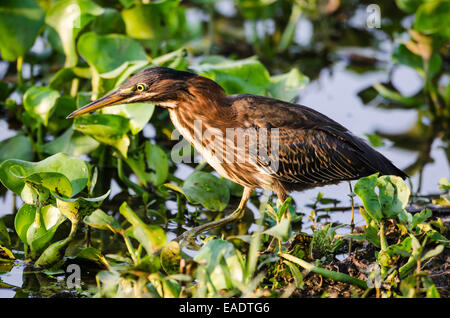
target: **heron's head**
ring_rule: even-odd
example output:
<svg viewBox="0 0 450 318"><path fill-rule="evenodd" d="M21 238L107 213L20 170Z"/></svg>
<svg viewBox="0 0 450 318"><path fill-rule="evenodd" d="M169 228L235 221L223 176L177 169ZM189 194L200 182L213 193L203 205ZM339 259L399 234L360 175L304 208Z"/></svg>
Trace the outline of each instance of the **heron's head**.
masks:
<svg viewBox="0 0 450 318"><path fill-rule="evenodd" d="M80 115L85 114L104 107L130 103L146 102L167 108L171 108L176 107L177 103L191 94L189 89L192 84L189 80L199 76L193 73L183 71L179 71L163 67L149 67L132 76L127 82L117 89L79 109L67 116L67 118L72 118Z"/></svg>

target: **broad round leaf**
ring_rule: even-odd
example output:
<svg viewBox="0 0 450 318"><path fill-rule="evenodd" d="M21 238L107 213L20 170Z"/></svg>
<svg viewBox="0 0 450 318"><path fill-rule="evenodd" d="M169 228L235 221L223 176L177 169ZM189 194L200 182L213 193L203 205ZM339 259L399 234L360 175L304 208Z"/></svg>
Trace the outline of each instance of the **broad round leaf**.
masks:
<svg viewBox="0 0 450 318"><path fill-rule="evenodd" d="M219 83L225 90L229 94L234 94L245 93L259 95L266 95L266 90L270 84L270 78L269 73L262 63L253 58L249 58L235 61L229 60L223 61L216 64L205 63L193 68L201 75L207 77Z"/></svg>
<svg viewBox="0 0 450 318"><path fill-rule="evenodd" d="M74 123L74 128L82 133L92 137L98 141L115 147L125 157L127 156L127 152L130 141L126 134L129 130L129 120L121 116L104 114L93 114L95 115L77 117Z"/></svg>
<svg viewBox="0 0 450 318"><path fill-rule="evenodd" d="M230 192L225 180L220 179L212 174L205 172L199 171L191 174L185 181L182 188L183 192L191 203L199 203L209 210L214 211L222 211L228 204L230 196Z"/></svg>
<svg viewBox="0 0 450 318"><path fill-rule="evenodd" d="M31 48L40 30L44 23L44 12L40 6L33 0L2 0L0 3L0 52L3 60L10 61L14 61L19 57L23 57L27 51Z"/></svg>
<svg viewBox="0 0 450 318"><path fill-rule="evenodd" d="M47 87L42 87L32 86L26 91L24 95L23 100L24 107L26 111L32 118L46 126L48 125L48 120L54 108L59 97L59 92L55 90L51 89Z"/></svg>
<svg viewBox="0 0 450 318"><path fill-rule="evenodd" d="M30 141L27 137L22 134L18 134L10 138L4 140L0 142L0 163L8 159L33 160L33 153L32 146Z"/></svg>
<svg viewBox="0 0 450 318"><path fill-rule="evenodd" d="M103 77L108 78L113 78L118 76L131 64L140 63L138 64L147 63L147 58L144 50L137 41L120 34L98 35L92 32L89 32L82 35L79 40L77 46L81 56Z"/></svg>
<svg viewBox="0 0 450 318"><path fill-rule="evenodd" d="M93 20L95 16L102 14L104 10L93 1L89 0L67 0L58 2L47 12L46 19L46 23L54 29L59 35L66 58L65 67L71 67L76 65L78 60L77 54L75 48L75 40L78 34L89 22Z"/></svg>
<svg viewBox="0 0 450 318"><path fill-rule="evenodd" d="M71 195L74 195L78 193L87 185L89 177L89 171L86 162L80 158L72 157L62 153L58 153L39 162L31 162L14 159L7 160L0 164L0 181L10 190L20 196L25 184L24 178L18 177L10 170L14 166L20 167L22 177L27 177L34 174L45 173L56 173L64 175L70 182L72 189Z"/></svg>

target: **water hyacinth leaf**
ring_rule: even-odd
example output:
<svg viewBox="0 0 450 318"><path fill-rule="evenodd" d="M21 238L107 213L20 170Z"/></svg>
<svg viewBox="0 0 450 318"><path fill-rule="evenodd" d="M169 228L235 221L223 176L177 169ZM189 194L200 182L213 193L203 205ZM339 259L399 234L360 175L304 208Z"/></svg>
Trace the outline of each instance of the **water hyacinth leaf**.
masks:
<svg viewBox="0 0 450 318"><path fill-rule="evenodd" d="M4 140L0 142L0 163L8 159L17 159L24 160L28 161L33 159L33 151L31 143L29 139L24 134L19 133L19 134Z"/></svg>
<svg viewBox="0 0 450 318"><path fill-rule="evenodd" d="M91 67L93 67L100 76L106 78L114 78L118 76L129 66L136 63L141 66L147 64L147 58L144 50L137 41L119 34L98 35L92 32L82 34L77 45L81 56L86 60Z"/></svg>
<svg viewBox="0 0 450 318"><path fill-rule="evenodd" d="M56 135L72 126L72 121L66 119L67 115L68 114L76 110L76 100L72 96L64 95L57 100L54 109L51 114L47 125L47 129L52 135Z"/></svg>
<svg viewBox="0 0 450 318"><path fill-rule="evenodd" d="M152 225L145 224L135 213L128 205L125 201L120 207L119 211L133 226L132 232L134 237L138 240L147 251L148 255L152 255L155 251L165 246L167 241L167 239L164 230L160 226Z"/></svg>
<svg viewBox="0 0 450 318"><path fill-rule="evenodd" d="M116 219L112 216L107 214L101 210L97 208L94 212L87 216L83 219L83 222L91 227L103 230L110 230L114 232L118 232L122 229L120 225Z"/></svg>
<svg viewBox="0 0 450 318"><path fill-rule="evenodd" d="M396 3L399 8L409 13L415 13L417 9L423 2L423 0L395 0Z"/></svg>
<svg viewBox="0 0 450 318"><path fill-rule="evenodd" d="M230 192L225 181L217 177L210 173L199 171L197 171L188 176L181 189L191 203L197 204L198 203L210 211L222 211L228 204L230 197Z"/></svg>
<svg viewBox="0 0 450 318"><path fill-rule="evenodd" d="M246 59L234 61L230 60L225 61L215 64L205 63L194 67L194 70L198 72L201 75L209 78L220 84L228 94L233 94L246 93L258 95L265 95L270 83L270 77L269 73L263 64L259 61L253 58L248 58Z"/></svg>
<svg viewBox="0 0 450 318"><path fill-rule="evenodd" d="M309 78L303 74L298 71L299 70L294 68L287 73L274 76L270 77L270 84L268 89L271 97L289 102L293 100L299 93L309 82Z"/></svg>
<svg viewBox="0 0 450 318"><path fill-rule="evenodd" d="M80 132L74 131L72 126L61 135L50 142L43 145L43 151L48 154L52 155L60 152L65 153L70 156L78 156L90 153L98 147L100 143L91 137L86 135L81 134Z"/></svg>
<svg viewBox="0 0 450 318"><path fill-rule="evenodd" d="M379 198L381 206L384 216L391 218L395 217L403 211L407 205L410 194L410 190L409 189L401 178L396 176L383 176L378 178L377 186L379 190Z"/></svg>
<svg viewBox="0 0 450 318"><path fill-rule="evenodd" d="M67 199L54 194L53 195L56 199L57 206L61 213L68 218L73 222L77 222L86 216L89 215L96 210L109 195L110 191L101 196L93 198L85 198L81 197L75 198L71 198Z"/></svg>
<svg viewBox="0 0 450 318"><path fill-rule="evenodd" d="M127 104L114 106L103 109L102 112L105 114L113 114L122 116L129 119L130 130L133 135L135 135L141 131L145 126L148 122L152 116L155 109L155 105L150 104L146 103L135 103L131 104Z"/></svg>
<svg viewBox="0 0 450 318"><path fill-rule="evenodd" d="M27 244L27 238L26 234L29 227L33 222L34 221L35 211L36 207L32 205L27 204L23 204L21 208L18 211L15 218L15 228L16 232L21 240L24 244Z"/></svg>
<svg viewBox="0 0 450 318"><path fill-rule="evenodd" d="M15 0L2 0L0 3L0 52L3 60L10 61L14 61L19 57L23 57L27 51L31 48L40 30L44 23L44 12L40 6L33 0L23 0L19 1Z"/></svg>
<svg viewBox="0 0 450 318"><path fill-rule="evenodd" d="M51 89L59 90L64 86L68 85L76 76L75 71L74 73L74 68L62 68L54 74L50 81L48 85Z"/></svg>
<svg viewBox="0 0 450 318"><path fill-rule="evenodd" d="M160 56L153 58L152 61L153 64L160 66L172 68L178 70L187 70L189 65L189 62L186 57L187 57L187 51L185 47L179 49Z"/></svg>
<svg viewBox="0 0 450 318"><path fill-rule="evenodd" d="M111 8L104 8L103 13L95 18L91 26L93 31L98 34L102 34L117 33L122 34L125 30L125 25L118 10Z"/></svg>
<svg viewBox="0 0 450 318"><path fill-rule="evenodd" d="M91 247L87 247L81 249L76 256L76 258L88 260L93 262L106 268L109 268L109 264L106 259L98 249Z"/></svg>
<svg viewBox="0 0 450 318"><path fill-rule="evenodd" d="M34 256L47 245L53 237L58 227L65 219L57 208L51 205L44 206L39 210L33 205L24 204L18 212L15 219L15 229L23 243L29 246ZM39 213L39 220L37 220L36 213Z"/></svg>
<svg viewBox="0 0 450 318"><path fill-rule="evenodd" d="M235 248L232 243L222 240L216 239L210 241L201 248L195 257L194 260L198 262L205 262L207 265L202 265L210 277L210 280L216 290L232 288L238 284L242 284L244 277L244 264L241 255Z"/></svg>
<svg viewBox="0 0 450 318"><path fill-rule="evenodd" d="M88 167L85 161L79 158L69 156L63 153L59 153L38 162L31 162L14 159L7 160L0 164L0 181L10 190L20 196L25 184L25 180L13 174L11 168L14 166L20 167L21 171L21 176L27 177L34 174L47 173L55 173L64 175L70 182L72 189L71 195L75 195L78 193L87 185L89 177L89 172Z"/></svg>
<svg viewBox="0 0 450 318"><path fill-rule="evenodd" d="M114 147L125 157L127 157L127 153L130 142L127 133L129 130L129 120L121 116L106 114L93 114L95 115L77 117L74 122L73 128L95 139L100 142Z"/></svg>
<svg viewBox="0 0 450 318"><path fill-rule="evenodd" d="M261 233L266 234L276 237L282 241L285 241L289 239L291 235L291 225L289 220L285 218L286 219L282 219L279 223Z"/></svg>
<svg viewBox="0 0 450 318"><path fill-rule="evenodd" d="M23 102L24 108L29 115L38 122L46 126L48 125L48 121L59 97L59 92L55 90L51 89L47 87L43 87L31 86L25 93L23 98Z"/></svg>
<svg viewBox="0 0 450 318"><path fill-rule="evenodd" d="M441 35L445 37L450 37L450 27L447 23L443 23L443 21L450 21L450 3L445 0L435 0L433 1L425 1L418 9L416 13L416 19L414 24L414 28L418 31L427 34L439 33Z"/></svg>
<svg viewBox="0 0 450 318"><path fill-rule="evenodd" d="M65 250L69 242L68 240L61 240L51 244L51 245L47 247L36 261L34 265L37 267L50 267L62 260Z"/></svg>
<svg viewBox="0 0 450 318"><path fill-rule="evenodd" d="M158 186L162 184L166 181L168 175L169 169L168 159L166 154L160 146L147 142L145 144L145 154L148 170L149 168L152 172L147 174L149 180L153 185Z"/></svg>
<svg viewBox="0 0 450 318"><path fill-rule="evenodd" d="M43 172L27 175L23 168L20 166L12 166L10 169L11 173L18 178L23 180L26 184L30 185L34 188L40 189L44 188L52 192L54 192L64 196L69 197L72 195L72 186L69 180L63 174L54 172Z"/></svg>
<svg viewBox="0 0 450 318"><path fill-rule="evenodd" d="M358 195L362 199L365 209L371 218L377 221L381 220L383 216L377 194L376 194L375 190L378 180L378 173L370 176L359 179L354 188L354 193Z"/></svg>
<svg viewBox="0 0 450 318"><path fill-rule="evenodd" d="M165 272L169 275L174 274L178 274L180 270L180 266L181 256L180 257L181 250L179 244L175 241L171 241L163 248L160 256L161 260L161 265Z"/></svg>
<svg viewBox="0 0 450 318"><path fill-rule="evenodd" d="M139 3L132 7L121 11L122 17L125 23L127 36L142 40L146 40L147 44L153 47L170 38L181 30L184 30L183 26L185 21L183 9L178 7L180 0L164 0L160 1L143 4Z"/></svg>
<svg viewBox="0 0 450 318"><path fill-rule="evenodd" d="M57 2L47 13L46 18L46 23L54 29L58 34L62 44L63 50L66 56L65 67L71 67L77 65L78 57L76 51L75 40L82 29L97 16L103 13L104 9L97 5L94 1L88 0L69 0Z"/></svg>

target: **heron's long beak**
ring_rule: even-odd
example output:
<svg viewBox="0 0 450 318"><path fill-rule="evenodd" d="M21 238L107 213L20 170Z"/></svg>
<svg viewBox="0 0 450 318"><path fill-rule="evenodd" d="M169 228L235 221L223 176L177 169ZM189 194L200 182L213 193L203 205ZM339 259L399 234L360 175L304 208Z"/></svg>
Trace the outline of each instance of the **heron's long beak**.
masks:
<svg viewBox="0 0 450 318"><path fill-rule="evenodd" d="M101 108L114 105L121 104L126 98L125 96L121 95L120 95L118 90L116 90L106 95L101 98L94 101L78 109L67 116L66 118L71 118L88 113Z"/></svg>

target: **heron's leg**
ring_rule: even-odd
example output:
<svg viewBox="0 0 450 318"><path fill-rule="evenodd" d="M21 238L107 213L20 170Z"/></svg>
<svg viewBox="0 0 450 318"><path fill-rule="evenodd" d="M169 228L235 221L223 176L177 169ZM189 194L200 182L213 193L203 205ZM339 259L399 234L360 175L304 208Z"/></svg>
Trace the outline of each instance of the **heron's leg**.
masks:
<svg viewBox="0 0 450 318"><path fill-rule="evenodd" d="M219 220L213 221L193 228L185 232L181 235L176 238L175 237L175 241L179 241L184 240L190 241L197 235L203 232L210 230L214 228L220 227L232 222L236 221L242 218L244 214L246 204L250 197L252 192L253 192L253 188L245 187L243 193L240 203L237 209L228 216Z"/></svg>

